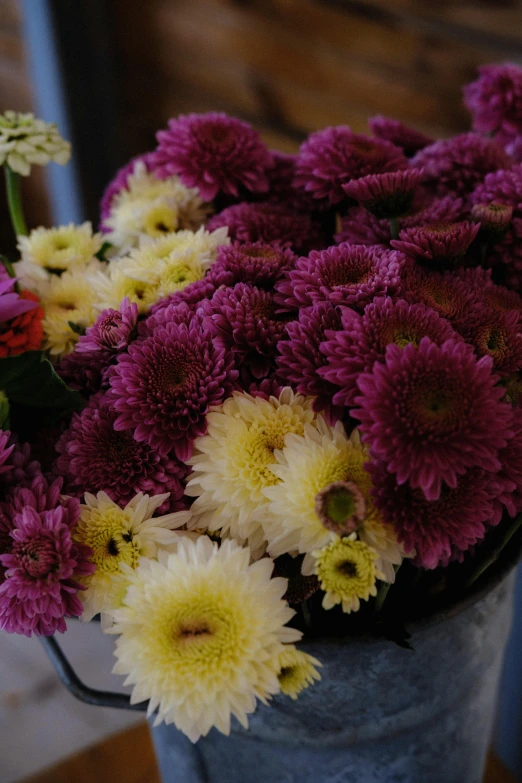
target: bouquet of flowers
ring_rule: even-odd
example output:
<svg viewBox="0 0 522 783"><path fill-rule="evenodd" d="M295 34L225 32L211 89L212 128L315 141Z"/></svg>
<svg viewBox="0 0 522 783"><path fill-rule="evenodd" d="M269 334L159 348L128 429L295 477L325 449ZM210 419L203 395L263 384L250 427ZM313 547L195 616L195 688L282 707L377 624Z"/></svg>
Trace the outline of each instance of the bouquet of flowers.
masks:
<svg viewBox="0 0 522 783"><path fill-rule="evenodd" d="M346 125L311 133L295 156L269 151L249 124L219 113L182 115L157 134L158 146L121 169L102 197L99 233L89 223L26 231L20 196L20 177L51 160L65 164L70 150L53 125L7 111L0 119L0 161L4 166L20 258L4 262L0 285L0 626L11 633L49 635L66 630L65 618L101 616L103 631L116 635L116 669L133 687L132 699L196 740L214 726L228 734L232 715L245 726L256 705L281 692L292 698L319 678L320 662L295 646L301 637L377 633L408 645L404 622L460 595L499 559L516 550L522 505L522 163L522 71L514 66L487 66L464 93L473 117L473 131L438 142L390 118L371 118L371 135L356 134Z"/></svg>

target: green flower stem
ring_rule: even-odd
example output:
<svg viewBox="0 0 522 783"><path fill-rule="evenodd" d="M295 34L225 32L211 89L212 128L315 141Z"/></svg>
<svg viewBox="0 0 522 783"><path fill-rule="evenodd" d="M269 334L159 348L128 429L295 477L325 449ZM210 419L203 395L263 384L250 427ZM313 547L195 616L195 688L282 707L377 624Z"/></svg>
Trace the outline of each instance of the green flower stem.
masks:
<svg viewBox="0 0 522 783"><path fill-rule="evenodd" d="M396 218L389 218L390 231L391 239L393 240L398 239L399 235L399 222L398 218L394 217Z"/></svg>
<svg viewBox="0 0 522 783"><path fill-rule="evenodd" d="M21 193L21 178L19 174L15 172L6 164L4 168L6 183L6 188L8 204L11 222L16 236L27 236L28 232L23 212Z"/></svg>
<svg viewBox="0 0 522 783"><path fill-rule="evenodd" d="M470 587L477 579L483 575L485 571L489 568L496 562L506 546L522 524L522 514L520 514L513 519L511 524L506 530L500 542L488 553L486 557L477 564L477 566L465 583L465 587Z"/></svg>
<svg viewBox="0 0 522 783"><path fill-rule="evenodd" d="M380 613L382 609L388 595L391 585L391 583L383 582L380 587L377 594L374 606L374 611L376 614Z"/></svg>

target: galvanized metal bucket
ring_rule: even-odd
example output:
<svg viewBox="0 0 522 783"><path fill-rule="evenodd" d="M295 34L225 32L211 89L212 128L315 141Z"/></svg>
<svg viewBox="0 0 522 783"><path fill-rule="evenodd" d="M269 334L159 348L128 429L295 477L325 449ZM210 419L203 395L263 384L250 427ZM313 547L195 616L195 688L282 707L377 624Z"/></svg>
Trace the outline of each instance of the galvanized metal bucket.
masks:
<svg viewBox="0 0 522 783"><path fill-rule="evenodd" d="M494 716L496 696L503 654L511 625L514 577L512 573L481 597L415 629L413 640L415 653L376 639L322 640L302 643L302 648L323 661L322 681L302 693L297 701L281 696L274 699L270 707L260 706L251 719L249 732L235 724L229 738L214 730L194 746L171 725L151 729L163 783L357 783L480 783Z"/></svg>

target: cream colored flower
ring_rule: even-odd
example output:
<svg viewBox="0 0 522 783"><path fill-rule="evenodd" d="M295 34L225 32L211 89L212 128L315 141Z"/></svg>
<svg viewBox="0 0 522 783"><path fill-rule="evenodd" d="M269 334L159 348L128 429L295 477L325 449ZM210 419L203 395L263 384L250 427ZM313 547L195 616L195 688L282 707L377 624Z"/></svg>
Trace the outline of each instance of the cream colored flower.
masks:
<svg viewBox="0 0 522 783"><path fill-rule="evenodd" d="M347 613L359 611L361 600L366 600L377 595L376 581L385 577L377 568L378 553L364 542L356 540L355 533L342 539L337 536L326 546L312 553L315 563L314 572L318 577L321 589L325 591L322 606L327 610L338 604L342 605L343 611Z"/></svg>
<svg viewBox="0 0 522 783"><path fill-rule="evenodd" d="M94 323L98 315L96 291L92 288L87 275L83 270L76 269L64 273L59 277L53 275L39 293L45 314L43 324L45 341L43 346L54 356L62 356L72 351L79 336L70 325L70 322L81 327L86 328Z"/></svg>
<svg viewBox="0 0 522 783"><path fill-rule="evenodd" d="M210 212L209 207L201 200L197 189L185 187L176 175L162 180L156 178L153 173L148 172L144 163L140 161L135 164L134 173L129 176L126 188L121 190L111 202L111 212L104 222L110 230L108 238L111 243L120 248L128 248L137 245L143 236L156 237L182 229L197 230L207 219Z"/></svg>
<svg viewBox="0 0 522 783"><path fill-rule="evenodd" d="M15 264L15 272L21 279L24 286L39 293L43 285L51 279L51 275L59 276L66 271L85 268L93 259L104 243L101 234L93 234L91 222L86 222L79 226L72 224L49 229L41 227L32 231L29 236L18 236L18 248L21 254L21 260Z"/></svg>
<svg viewBox="0 0 522 783"><path fill-rule="evenodd" d="M90 546L93 552L92 561L96 566L96 571L84 579L86 590L82 592L81 599L84 606L82 620L87 621L100 612L110 612L119 606L127 585L127 574L120 568L123 564L135 570L142 558L156 557L159 548L177 544L182 534L173 530L186 524L190 517L190 511L182 511L153 518L154 511L168 498L169 493L149 497L140 492L123 509L110 499L106 492L100 492L95 496L89 493L85 493L85 504L81 506L81 515L73 534L74 541Z"/></svg>
<svg viewBox="0 0 522 783"><path fill-rule="evenodd" d="M196 498L192 506L193 525L211 531L221 530L224 534L241 541L249 540L253 554L262 553L264 542L262 523L267 502L263 492L264 488L278 483L280 479L269 469L276 461L275 450L283 448L289 432L301 435L314 418L312 407L313 399L297 395L289 388L285 388L278 398L272 397L268 400L237 392L207 415L208 433L194 441L194 456L188 461L194 470L186 488L186 494Z"/></svg>
<svg viewBox="0 0 522 783"><path fill-rule="evenodd" d="M286 645L284 649L278 657L278 666L280 667L278 677L282 693L289 696L295 700L302 691L311 685L316 681L322 679L316 667L320 667L323 665L316 658L298 649L293 645Z"/></svg>
<svg viewBox="0 0 522 783"><path fill-rule="evenodd" d="M122 608L114 612L115 624L111 631L120 635L116 643L115 673L127 675L125 683L133 685L132 704L148 700L148 716L157 711L156 723L173 723L194 742L214 726L224 734L229 734L231 716L235 715L244 727L248 726L248 714L254 711L257 698L264 702L280 689L277 663L285 644L298 641L301 632L285 626L294 613L282 598L287 587L286 579L271 578L273 563L267 557L250 565L250 552L231 541L223 541L220 548L205 535L194 542L184 538L179 544L177 554L159 554L158 561L144 560L134 572L127 569L129 585Z"/></svg>
<svg viewBox="0 0 522 783"><path fill-rule="evenodd" d="M31 165L47 165L51 160L62 165L67 163L70 157L71 147L60 135L57 126L53 123L47 123L30 113L20 113L9 110L0 115L0 165L7 164L14 172L27 177L31 170Z"/></svg>

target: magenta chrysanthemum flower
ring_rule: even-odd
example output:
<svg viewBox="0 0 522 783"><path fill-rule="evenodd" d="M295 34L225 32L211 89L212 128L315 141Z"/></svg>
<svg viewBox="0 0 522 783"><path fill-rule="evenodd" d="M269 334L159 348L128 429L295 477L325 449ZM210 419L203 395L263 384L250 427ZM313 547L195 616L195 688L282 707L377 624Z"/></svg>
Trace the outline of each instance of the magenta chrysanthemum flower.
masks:
<svg viewBox="0 0 522 783"><path fill-rule="evenodd" d="M501 375L505 375L522 369L522 333L521 314L518 310L502 311L486 307L482 307L478 316L470 326L465 335L467 342L473 345L478 356L488 356L492 358L495 371Z"/></svg>
<svg viewBox="0 0 522 783"><path fill-rule="evenodd" d="M477 80L463 87L464 103L473 116L473 129L484 134L498 134L502 143L509 139L522 130L522 68L510 64L498 65L491 64L479 67L479 76Z"/></svg>
<svg viewBox="0 0 522 783"><path fill-rule="evenodd" d="M41 467L38 461L31 458L31 446L27 443L19 444L16 437L11 432L0 430L1 445L0 443L0 494L11 491L16 487L24 487L31 483L37 476L41 475Z"/></svg>
<svg viewBox="0 0 522 783"><path fill-rule="evenodd" d="M124 350L134 337L138 316L138 306L125 298L121 304L119 310L109 308L103 311L93 325L87 329L85 335L80 336L75 350L79 352L88 352L102 350L106 350L115 352Z"/></svg>
<svg viewBox="0 0 522 783"><path fill-rule="evenodd" d="M247 368L252 374L254 379L260 379L268 374L273 363L277 344L286 331L286 320L276 314L272 293L244 283L238 283L232 288L218 288L211 301L203 301L199 312L204 316L203 325L208 328L218 342L234 353L236 360L236 365Z"/></svg>
<svg viewBox="0 0 522 783"><path fill-rule="evenodd" d="M165 324L171 320L178 322L188 322L196 311L204 299L211 298L221 282L213 282L207 273L205 277L190 284L184 289L173 293L153 305L148 316L138 324L138 337L143 338L151 335L156 326Z"/></svg>
<svg viewBox="0 0 522 783"><path fill-rule="evenodd" d="M411 304L421 302L434 310L443 317L449 320L454 328L458 331L469 324L471 319L475 320L474 316L477 310L477 297L473 288L463 280L450 272L442 274L426 271L417 267L406 271L402 279L401 296Z"/></svg>
<svg viewBox="0 0 522 783"><path fill-rule="evenodd" d="M342 318L343 329L329 334L320 347L324 357L324 366L319 371L320 375L336 386L334 401L336 405L354 406L354 400L358 393L357 380L360 375L371 371L376 361L384 361L387 346L393 343L402 348L409 344L418 345L423 337L428 337L438 345L442 345L447 339L460 339L449 323L432 309L422 304L409 304L403 300L394 301L389 297L385 299L380 298L367 306L362 317L351 310L344 310Z"/></svg>
<svg viewBox="0 0 522 783"><path fill-rule="evenodd" d="M182 498L184 491L183 481L189 469L173 456L163 456L151 450L147 443L137 443L130 430L116 431L113 426L117 415L109 406L105 395L99 394L91 398L87 407L80 413L75 413L68 428L62 435L55 446L59 456L56 463L57 470L65 479L67 492L80 497L86 492L96 493L103 490L117 503L124 506L140 491L152 495L169 492L170 496L159 509L159 513L166 513L184 508Z"/></svg>
<svg viewBox="0 0 522 783"><path fill-rule="evenodd" d="M249 124L221 113L210 112L206 114L189 114L170 120L168 129L157 133L158 147L153 159L155 175L164 178L177 174L187 187L197 187L203 200L211 201L220 193L238 197L243 189L257 194L268 191L267 171L272 162L270 154L257 133Z"/></svg>
<svg viewBox="0 0 522 783"><path fill-rule="evenodd" d="M417 153L412 160L412 165L424 168L423 182L431 186L438 195L443 196L449 193L465 197L491 172L510 167L512 160L495 141L481 137L473 133L465 133L449 139L437 141Z"/></svg>
<svg viewBox="0 0 522 783"><path fill-rule="evenodd" d="M348 215L341 220L341 230L335 237L336 242L349 242L356 244L373 245L377 244L388 245L390 238L390 228L388 220L377 218L361 206L349 210ZM440 199L433 199L431 203L426 206L424 200L420 201L423 206L400 220L400 225L402 229L439 223L450 223L460 220L464 213L462 199L447 196Z"/></svg>
<svg viewBox="0 0 522 783"><path fill-rule="evenodd" d="M320 226L314 222L309 214L301 213L291 210L286 205L268 202L242 203L231 206L211 218L206 225L207 231L213 231L227 225L229 235L232 241L253 243L254 242L274 243L281 247L291 247L297 251L304 251L314 247L322 246L322 238Z"/></svg>
<svg viewBox="0 0 522 783"><path fill-rule="evenodd" d="M361 430L373 458L383 461L389 471L395 474L399 485L409 481L412 488L421 488L429 500L437 500L443 483L454 488L460 475L470 468L479 466L492 472L500 468L498 452L512 435L510 428L510 406L500 401L504 391L496 385L498 378L492 372L491 357L476 358L467 344L450 340L439 346L425 336L418 346L387 346L384 364L376 363L372 372L359 377L357 382L361 393L355 401L360 407L351 413L361 421Z"/></svg>
<svg viewBox="0 0 522 783"><path fill-rule="evenodd" d="M433 139L399 121L381 115L377 115L368 120L368 124L373 134L378 138L390 142L402 150L407 157L410 157L423 148L433 143Z"/></svg>
<svg viewBox="0 0 522 783"><path fill-rule="evenodd" d="M347 125L327 128L311 134L301 146L296 164L295 185L314 196L322 206L334 205L347 199L342 187L351 179L363 177L367 175L399 170L407 166L407 160L401 150L389 142L354 133Z"/></svg>
<svg viewBox="0 0 522 783"><path fill-rule="evenodd" d="M328 300L309 308L304 308L299 311L299 320L287 324L288 339L280 341L278 345L279 356L277 360L278 370L278 377L291 386L299 393L316 397L313 406L315 411L323 411L332 425L343 413L342 408L332 405L332 398L338 388L319 375L320 370L326 362L326 358L319 348L325 339L325 332L334 332L341 327L341 317L337 308Z"/></svg>
<svg viewBox="0 0 522 783"><path fill-rule="evenodd" d="M496 492L491 489L488 475L480 469L471 469L459 478L457 485L453 488L443 485L439 496L436 500L428 501L421 489L413 489L407 484L400 485L382 463L371 463L366 466L372 476L374 501L386 522L393 525L407 552L416 551L416 563L423 568L432 569L440 565L446 565L456 554L466 551L483 538L492 519Z"/></svg>
<svg viewBox="0 0 522 783"><path fill-rule="evenodd" d="M272 167L268 170L269 190L265 199L274 202L284 204L288 208L298 211L310 212L317 209L317 203L311 194L295 187L294 183L297 159L297 155L271 150L272 160Z"/></svg>
<svg viewBox="0 0 522 783"><path fill-rule="evenodd" d="M60 478L50 485L42 477L38 477L29 488L15 490L10 502L1 504L0 514L10 527L9 540L3 539L8 548L0 556L0 563L5 570L4 580L0 587L0 627L12 633L47 635L66 630L65 617L79 616L83 609L77 595L82 588L77 580L93 572L95 566L89 561L90 551L87 547L73 544L70 530L80 516L79 500L60 497L62 482Z"/></svg>
<svg viewBox="0 0 522 783"><path fill-rule="evenodd" d="M500 263L506 264L506 285L513 288L522 290L522 196L522 164L517 164L508 170L495 172L487 175L483 183L476 188L471 197L473 204L485 204L496 203L513 207L512 218L510 225L501 238L491 245L488 249L487 261L490 266Z"/></svg>
<svg viewBox="0 0 522 783"><path fill-rule="evenodd" d="M480 230L480 224L463 221L456 223L442 223L402 230L399 235L399 239L390 241L391 246L408 256L419 261L427 262L435 268L440 268L457 266L464 257L468 249Z"/></svg>
<svg viewBox="0 0 522 783"><path fill-rule="evenodd" d="M219 249L217 259L207 275L207 279L213 281L217 288L222 285L232 286L239 282L250 283L259 288L272 289L274 285L285 273L294 268L296 260L295 254L290 249L283 249L260 242L223 246Z"/></svg>
<svg viewBox="0 0 522 783"><path fill-rule="evenodd" d="M211 332L202 326L198 318L193 318L189 324L169 322L156 327L151 335L130 345L127 353L119 356L110 378L112 400L118 415L113 427L119 431L131 429L137 442L146 442L154 450L165 456L173 450L178 460L185 461L191 456L193 439L206 432L206 414L210 406L221 403L231 392L238 372L233 368L233 354L220 345L214 344Z"/></svg>
<svg viewBox="0 0 522 783"><path fill-rule="evenodd" d="M502 237L510 226L513 213L513 207L509 205L492 202L488 204L476 204L472 207L471 214L473 220L480 223L481 235L488 241L496 241Z"/></svg>
<svg viewBox="0 0 522 783"><path fill-rule="evenodd" d="M103 311L93 325L87 329L86 334L80 337L74 351L61 359L57 367L58 373L69 386L87 395L107 387L109 370L116 361L117 354L125 349L134 338L137 331L138 307L125 298L121 304L119 311L110 308Z"/></svg>
<svg viewBox="0 0 522 783"><path fill-rule="evenodd" d="M118 193L127 188L129 178L133 173L137 163L143 163L149 172L152 167L152 161L154 153L149 152L132 158L127 164L118 170L115 176L104 191L100 204L101 222L101 230L107 233L110 229L105 225L105 220L109 217L111 210L111 205L113 200Z"/></svg>
<svg viewBox="0 0 522 783"><path fill-rule="evenodd" d="M290 271L287 277L276 284L276 301L287 308L293 309L309 306L328 299L337 305L345 305L361 310L377 296L387 294L393 295L398 292L400 285L400 272L405 259L400 253L375 247L367 247L343 243L320 251L312 251L307 258L298 259L295 270Z"/></svg>
<svg viewBox="0 0 522 783"><path fill-rule="evenodd" d="M371 174L361 178L352 180L342 187L347 196L356 201L363 207L368 210L378 218L394 218L405 214L411 208L416 189L423 172L419 169L404 169L399 171L380 174Z"/></svg>

